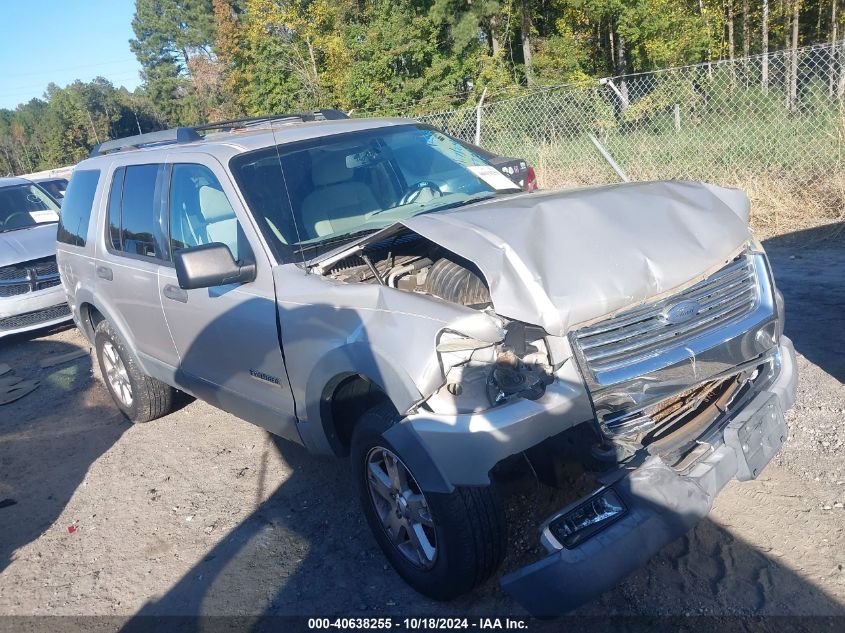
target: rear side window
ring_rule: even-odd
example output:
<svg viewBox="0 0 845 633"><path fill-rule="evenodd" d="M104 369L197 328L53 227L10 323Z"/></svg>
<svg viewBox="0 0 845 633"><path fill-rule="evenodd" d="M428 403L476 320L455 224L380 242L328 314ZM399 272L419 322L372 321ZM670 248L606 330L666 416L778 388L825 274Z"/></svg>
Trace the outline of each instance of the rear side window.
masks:
<svg viewBox="0 0 845 633"><path fill-rule="evenodd" d="M65 194L62 207L58 229L57 240L63 243L78 246L85 246L95 194L97 189L100 174L100 170L77 170L73 174Z"/></svg>
<svg viewBox="0 0 845 633"><path fill-rule="evenodd" d="M109 232L108 239L111 249L128 255L149 258L159 258L163 254L159 252L158 195L158 184L163 165L157 164L133 165L118 169L114 176L109 201Z"/></svg>

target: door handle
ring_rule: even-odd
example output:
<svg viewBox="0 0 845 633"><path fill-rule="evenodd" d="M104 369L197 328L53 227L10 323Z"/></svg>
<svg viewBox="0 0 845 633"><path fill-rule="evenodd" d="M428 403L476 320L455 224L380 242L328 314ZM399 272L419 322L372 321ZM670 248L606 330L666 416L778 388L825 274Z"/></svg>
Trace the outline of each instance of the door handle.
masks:
<svg viewBox="0 0 845 633"><path fill-rule="evenodd" d="M113 279L113 272L111 268L104 266L98 266L96 270L97 276L102 279L110 281L114 280Z"/></svg>
<svg viewBox="0 0 845 633"><path fill-rule="evenodd" d="M163 289L163 293L166 298L183 303L187 303L188 299L188 294L186 290L182 289L170 284L166 284Z"/></svg>

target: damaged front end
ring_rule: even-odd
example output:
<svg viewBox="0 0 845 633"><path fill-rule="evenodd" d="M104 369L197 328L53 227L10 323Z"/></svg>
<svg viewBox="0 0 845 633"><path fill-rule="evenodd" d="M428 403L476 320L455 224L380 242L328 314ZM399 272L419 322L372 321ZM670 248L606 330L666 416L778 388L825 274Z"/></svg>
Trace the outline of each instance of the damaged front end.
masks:
<svg viewBox="0 0 845 633"><path fill-rule="evenodd" d="M544 395L546 387L553 382L553 365L543 328L504 318L495 312L487 282L475 264L414 233L405 232L375 244L362 246L320 265L319 269L324 275L344 283L368 283L419 294L475 309L477 313L452 322L439 331L434 342L434 349L443 381L439 386L414 404L408 411L411 415L422 409L446 415L477 413L518 398L537 399Z"/></svg>
<svg viewBox="0 0 845 633"><path fill-rule="evenodd" d="M548 556L501 579L504 588L535 615L563 614L608 589L703 517L727 480L755 478L787 438L783 412L793 404L796 386L794 350L783 333L783 306L762 248L748 235L746 199L735 191L691 183L639 183L623 186L489 202L455 213L438 213L411 218L309 263L310 269L344 286L367 285L385 306L380 342L395 334L393 304L418 311L427 301L420 324L434 321L439 311L451 315L435 328L411 332L417 353L426 344L425 370L420 356L405 358L391 339L390 351L417 380L420 397L399 407L405 417L384 436L408 455L425 454L420 486L436 492L489 484L491 472L510 457L522 455L539 472L545 446L566 435L578 455L566 455L593 473L597 489L552 515L539 530Z"/></svg>
<svg viewBox="0 0 845 633"><path fill-rule="evenodd" d="M724 267L670 296L583 326L569 336L586 382L604 443L594 453L609 464L619 464L598 476L599 488L555 514L541 526L541 541L548 554L544 559L503 577L502 586L535 615L560 615L611 588L651 558L659 549L681 535L708 513L716 495L730 479L755 479L784 443L788 433L783 414L794 402L796 386L795 357L791 342L782 334L783 312L764 254L752 246L742 251ZM679 305L687 311L681 318L672 310Z"/></svg>

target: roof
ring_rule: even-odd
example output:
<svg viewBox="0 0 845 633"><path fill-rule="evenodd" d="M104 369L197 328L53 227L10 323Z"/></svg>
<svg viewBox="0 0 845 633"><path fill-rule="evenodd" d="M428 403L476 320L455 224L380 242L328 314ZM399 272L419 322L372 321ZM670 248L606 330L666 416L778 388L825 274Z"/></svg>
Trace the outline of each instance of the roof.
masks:
<svg viewBox="0 0 845 633"><path fill-rule="evenodd" d="M17 177L4 177L0 179L0 188L15 186L30 184L33 184L28 180L23 178Z"/></svg>
<svg viewBox="0 0 845 633"><path fill-rule="evenodd" d="M271 126L253 126L208 134L200 140L188 142L173 142L139 147L105 154L84 160L76 167L83 169L122 158L143 156L148 160L162 160L164 156L183 153L201 153L210 154L225 161L234 156L246 152L282 144L356 131L414 123L412 119L394 118L362 118L318 121L281 123L276 122Z"/></svg>

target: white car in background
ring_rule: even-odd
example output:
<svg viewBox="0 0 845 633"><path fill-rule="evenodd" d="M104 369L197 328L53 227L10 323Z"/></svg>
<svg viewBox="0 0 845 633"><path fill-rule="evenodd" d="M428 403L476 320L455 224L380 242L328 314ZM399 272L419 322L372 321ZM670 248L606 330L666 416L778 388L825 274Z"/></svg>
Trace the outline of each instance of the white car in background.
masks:
<svg viewBox="0 0 845 633"><path fill-rule="evenodd" d="M59 215L59 205L43 188L23 178L0 178L0 338L69 321L71 316L61 284L56 263L56 234Z"/></svg>
<svg viewBox="0 0 845 633"><path fill-rule="evenodd" d="M56 177L52 178L45 178L33 179L34 182L44 189L61 205L69 182L68 178L60 178Z"/></svg>

